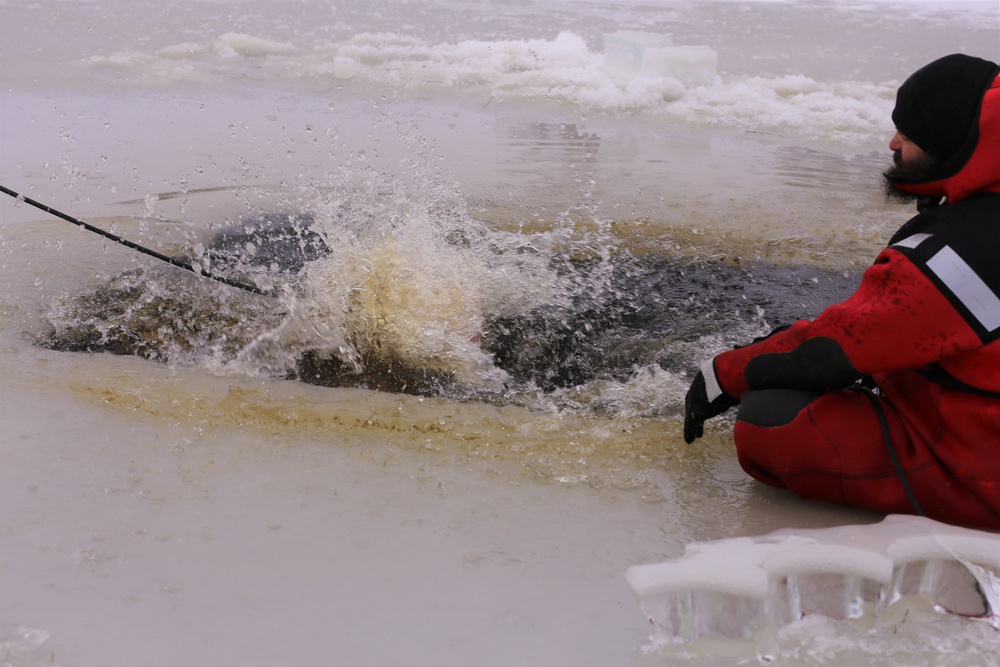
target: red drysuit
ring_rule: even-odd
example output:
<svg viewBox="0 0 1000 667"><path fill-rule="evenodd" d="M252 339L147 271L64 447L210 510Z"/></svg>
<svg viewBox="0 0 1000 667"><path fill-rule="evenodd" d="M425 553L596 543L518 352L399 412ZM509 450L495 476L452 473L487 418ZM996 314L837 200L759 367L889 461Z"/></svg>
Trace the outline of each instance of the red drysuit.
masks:
<svg viewBox="0 0 1000 667"><path fill-rule="evenodd" d="M734 434L740 465L756 479L810 497L891 513L921 512L940 521L1000 530L1000 71L984 91L976 120L949 176L927 183L897 185L901 190L947 198L947 203L926 210L901 227L865 274L857 292L843 303L830 306L812 321L800 321L749 345L719 354L702 368L709 401L722 395L740 403Z"/></svg>

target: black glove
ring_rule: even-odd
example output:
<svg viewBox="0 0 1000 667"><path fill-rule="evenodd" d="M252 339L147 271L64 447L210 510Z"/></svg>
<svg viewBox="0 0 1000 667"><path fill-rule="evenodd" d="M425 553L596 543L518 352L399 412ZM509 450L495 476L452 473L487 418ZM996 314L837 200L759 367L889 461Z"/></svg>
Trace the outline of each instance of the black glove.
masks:
<svg viewBox="0 0 1000 667"><path fill-rule="evenodd" d="M685 400L685 415L683 436L686 443L690 444L703 435L703 425L706 420L721 414L740 402L724 392L712 401L708 400L705 380L702 372L698 372L693 381L687 393Z"/></svg>

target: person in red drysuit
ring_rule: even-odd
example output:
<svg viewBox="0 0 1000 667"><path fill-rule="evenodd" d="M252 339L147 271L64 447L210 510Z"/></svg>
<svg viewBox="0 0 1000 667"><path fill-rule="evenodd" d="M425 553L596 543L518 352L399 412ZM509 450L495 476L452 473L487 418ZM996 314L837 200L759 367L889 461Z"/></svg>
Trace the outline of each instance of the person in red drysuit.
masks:
<svg viewBox="0 0 1000 667"><path fill-rule="evenodd" d="M742 347L724 352L705 363L693 381L685 401L684 441L690 443L702 435L704 421L739 405L733 434L739 461L746 473L766 484L790 489L799 495L887 513L916 513L949 523L1000 530L1000 68L992 62L956 53L935 61L914 73L899 89L892 117L898 131L889 144L896 164L885 174L887 189L917 197L919 214L900 228L864 275L857 291L844 302L828 307L812 321L802 320Z"/></svg>

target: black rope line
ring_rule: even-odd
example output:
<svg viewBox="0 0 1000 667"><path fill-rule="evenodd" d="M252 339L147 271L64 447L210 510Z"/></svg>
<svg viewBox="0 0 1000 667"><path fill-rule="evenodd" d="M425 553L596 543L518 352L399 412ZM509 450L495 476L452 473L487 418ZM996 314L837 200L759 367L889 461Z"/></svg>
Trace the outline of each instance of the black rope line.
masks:
<svg viewBox="0 0 1000 667"><path fill-rule="evenodd" d="M874 392L868 387L862 386L858 388L869 400L874 408L881 427L884 442L895 471L904 491L916 514L920 516L926 516L911 488L893 445L887 420L880 402Z"/></svg>
<svg viewBox="0 0 1000 667"><path fill-rule="evenodd" d="M174 266L194 273L203 277L255 294L266 295L266 292L254 286L243 283L221 276L213 274L202 268L197 268L181 259L163 254L118 236L25 196L0 184L1 192L56 217L76 225L126 247Z"/></svg>

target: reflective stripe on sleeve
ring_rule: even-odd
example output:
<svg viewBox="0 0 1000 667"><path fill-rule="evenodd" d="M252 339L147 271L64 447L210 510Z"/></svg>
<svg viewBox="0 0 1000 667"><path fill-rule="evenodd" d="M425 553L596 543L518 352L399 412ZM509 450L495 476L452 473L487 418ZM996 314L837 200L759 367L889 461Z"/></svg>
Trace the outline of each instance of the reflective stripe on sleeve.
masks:
<svg viewBox="0 0 1000 667"><path fill-rule="evenodd" d="M1000 327L1000 299L990 288L960 256L947 245L927 261L926 265L948 288L958 300L968 309L984 328L991 332Z"/></svg>
<svg viewBox="0 0 1000 667"><path fill-rule="evenodd" d="M724 393L718 381L714 368L714 359L709 359L701 364L701 370L705 380L706 392L709 402L713 401Z"/></svg>
<svg viewBox="0 0 1000 667"><path fill-rule="evenodd" d="M924 241L932 236L931 234L923 233L919 233L908 237L892 245L895 246L900 246L912 249L914 249Z"/></svg>

